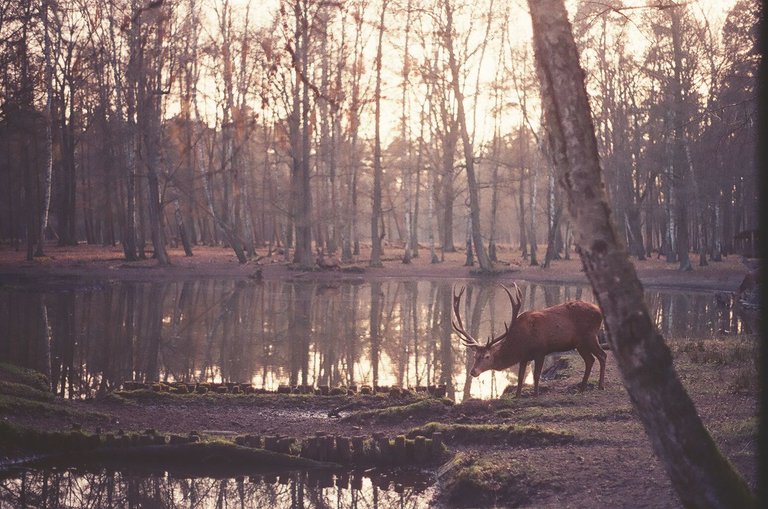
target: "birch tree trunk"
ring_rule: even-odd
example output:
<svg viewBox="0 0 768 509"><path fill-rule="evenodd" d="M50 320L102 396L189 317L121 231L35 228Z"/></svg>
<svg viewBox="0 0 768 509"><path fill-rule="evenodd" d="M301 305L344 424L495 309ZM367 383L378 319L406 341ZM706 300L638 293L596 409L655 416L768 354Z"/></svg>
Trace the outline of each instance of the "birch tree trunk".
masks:
<svg viewBox="0 0 768 509"><path fill-rule="evenodd" d="M757 504L744 481L721 453L704 427L674 370L669 350L653 323L643 299L643 290L611 218L611 213L602 180L596 141L582 69L563 0L528 0L532 18L534 45L547 129L561 186L565 189L568 208L574 226L574 238L588 278L604 315L610 343L630 397L641 418L654 450L664 464L683 505L690 507L753 507Z"/></svg>
<svg viewBox="0 0 768 509"><path fill-rule="evenodd" d="M411 25L412 0L407 0L403 55L401 104L402 108L401 121L401 137L405 147L404 157L407 162L403 166L402 186L405 197L404 224L405 228L405 247L402 261L405 265L411 263L412 255L413 226L412 221L412 186L411 149L407 123L409 117L408 104L408 91L410 68L410 60L409 45Z"/></svg>
<svg viewBox="0 0 768 509"><path fill-rule="evenodd" d="M44 36L44 75L46 91L45 119L44 166L43 193L43 200L40 217L40 233L35 254L37 256L44 256L44 251L43 245L48 224L51 198L53 155L52 125L54 120L52 111L53 95L53 67L52 63L49 14L50 8L50 0L44 0L41 7L41 14Z"/></svg>

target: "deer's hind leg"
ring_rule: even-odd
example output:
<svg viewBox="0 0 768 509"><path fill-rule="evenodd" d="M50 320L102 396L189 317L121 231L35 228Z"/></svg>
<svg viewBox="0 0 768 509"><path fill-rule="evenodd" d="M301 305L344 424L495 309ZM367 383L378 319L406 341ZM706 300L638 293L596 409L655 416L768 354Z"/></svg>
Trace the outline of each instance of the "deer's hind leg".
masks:
<svg viewBox="0 0 768 509"><path fill-rule="evenodd" d="M576 349L583 359L585 364L585 370L584 374L583 379L580 386L580 391L584 391L591 372L592 367L595 359L590 349L580 346Z"/></svg>
<svg viewBox="0 0 768 509"><path fill-rule="evenodd" d="M607 355L600 345L597 334L590 343L591 351L597 358L600 365L600 373L599 378L598 389L604 390L604 380L606 363Z"/></svg>
<svg viewBox="0 0 768 509"><path fill-rule="evenodd" d="M600 365L600 372L598 386L598 390L604 390L604 381L606 361L607 355L604 350L600 347L597 334L594 334L591 338L587 345L578 347L577 350L584 360L585 364L585 372L582 384L582 391L586 386L586 384L590 375L592 367L594 363L594 358L596 357Z"/></svg>

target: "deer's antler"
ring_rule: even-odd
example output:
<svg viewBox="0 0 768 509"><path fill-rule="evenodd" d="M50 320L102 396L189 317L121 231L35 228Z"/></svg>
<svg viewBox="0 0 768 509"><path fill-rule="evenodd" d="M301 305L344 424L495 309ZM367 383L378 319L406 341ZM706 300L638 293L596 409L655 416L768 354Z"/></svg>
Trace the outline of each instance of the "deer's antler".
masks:
<svg viewBox="0 0 768 509"><path fill-rule="evenodd" d="M476 348L481 346L481 344L465 330L460 315L460 310L459 312L461 298L466 288L462 286L457 295L454 286L453 291L453 308L454 314L452 317L452 328L459 334L460 338L464 345L470 348Z"/></svg>
<svg viewBox="0 0 768 509"><path fill-rule="evenodd" d="M522 305L522 292L515 282L512 284L512 291L502 284L500 284L509 297L512 307L512 316L508 326L506 322L504 322L505 332L498 337L488 340L487 346L492 345L506 338L509 332L509 328L516 320L520 309Z"/></svg>

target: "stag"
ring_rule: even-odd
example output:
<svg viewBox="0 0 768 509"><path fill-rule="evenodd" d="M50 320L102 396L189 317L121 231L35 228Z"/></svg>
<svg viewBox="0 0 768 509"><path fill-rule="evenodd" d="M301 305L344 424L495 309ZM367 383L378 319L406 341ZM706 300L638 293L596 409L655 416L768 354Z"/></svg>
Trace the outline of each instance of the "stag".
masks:
<svg viewBox="0 0 768 509"><path fill-rule="evenodd" d="M475 352L474 363L470 373L474 378L489 369L502 370L519 363L516 396L520 397L527 363L534 361L534 395L538 395L539 380L545 356L551 353L576 349L584 360L585 370L580 390L584 391L596 356L600 364L599 389L604 389L605 360L607 356L598 343L598 335L602 322L602 314L596 305L580 301L570 301L540 310L527 311L518 316L522 303L522 292L515 283L511 290L500 284L508 296L512 306L512 317L509 325L505 324L505 332L483 344L466 332L461 319L459 309L464 287L457 293L453 290L453 328L459 335L464 345Z"/></svg>

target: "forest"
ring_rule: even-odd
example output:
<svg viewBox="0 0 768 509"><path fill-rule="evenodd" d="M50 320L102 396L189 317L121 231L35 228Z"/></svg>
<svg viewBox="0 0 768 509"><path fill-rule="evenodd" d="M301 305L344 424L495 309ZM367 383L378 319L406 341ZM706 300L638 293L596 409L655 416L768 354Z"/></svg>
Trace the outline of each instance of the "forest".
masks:
<svg viewBox="0 0 768 509"><path fill-rule="evenodd" d="M532 266L568 255L573 238L554 167L550 139L545 132L527 6L511 0L352 0L343 2L310 0L1 0L0 5L0 241L25 251L28 259L44 254L45 242L121 246L126 261L154 257L161 265L170 263L167 247L181 245L189 257L199 245L231 247L242 264L262 248L306 269L322 254L350 262L359 252L361 242L371 247L370 266L380 265L385 248L408 264L411 258L466 249L467 263L491 270L499 243L512 245ZM756 116L757 34L760 4L757 0L638 3L610 0L572 2L570 16L585 76L604 179L616 225L632 257L658 256L691 271L690 253L697 253L700 265L732 253L754 256L757 226Z"/></svg>

